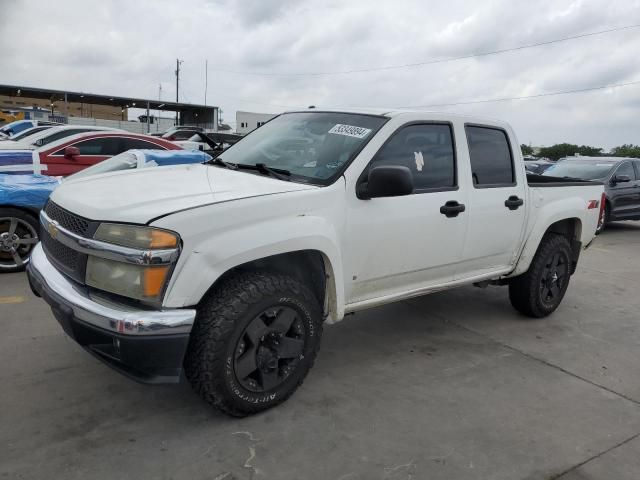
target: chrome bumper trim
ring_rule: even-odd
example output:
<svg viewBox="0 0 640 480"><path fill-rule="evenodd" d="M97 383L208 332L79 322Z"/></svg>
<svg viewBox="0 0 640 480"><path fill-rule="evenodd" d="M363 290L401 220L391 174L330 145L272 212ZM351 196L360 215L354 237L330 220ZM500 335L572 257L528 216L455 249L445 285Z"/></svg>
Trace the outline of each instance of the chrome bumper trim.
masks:
<svg viewBox="0 0 640 480"><path fill-rule="evenodd" d="M61 274L48 260L40 244L32 251L28 272L33 284L45 300L52 308L63 309L72 312L75 318L96 327L119 334L130 335L164 335L186 333L191 331L195 319L196 311L191 309L145 310L129 306L115 303L100 303L99 299L92 295L89 289L74 283Z"/></svg>
<svg viewBox="0 0 640 480"><path fill-rule="evenodd" d="M43 228L53 239L74 250L84 254L91 255L111 260L138 265L168 265L174 262L179 256L179 249L153 250L141 250L117 245L83 237L76 234L60 226L57 221L52 220L43 209L40 213L40 222Z"/></svg>

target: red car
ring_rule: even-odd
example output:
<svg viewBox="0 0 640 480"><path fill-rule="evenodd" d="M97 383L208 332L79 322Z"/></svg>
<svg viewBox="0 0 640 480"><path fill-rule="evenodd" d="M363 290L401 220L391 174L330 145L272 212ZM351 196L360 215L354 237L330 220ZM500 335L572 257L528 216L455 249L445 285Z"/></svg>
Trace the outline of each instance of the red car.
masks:
<svg viewBox="0 0 640 480"><path fill-rule="evenodd" d="M34 161L39 161L34 157L38 155L42 174L53 176L67 176L121 153L133 149L180 150L180 146L164 139L150 136L125 132L105 131L104 132L86 133L75 135L33 151Z"/></svg>

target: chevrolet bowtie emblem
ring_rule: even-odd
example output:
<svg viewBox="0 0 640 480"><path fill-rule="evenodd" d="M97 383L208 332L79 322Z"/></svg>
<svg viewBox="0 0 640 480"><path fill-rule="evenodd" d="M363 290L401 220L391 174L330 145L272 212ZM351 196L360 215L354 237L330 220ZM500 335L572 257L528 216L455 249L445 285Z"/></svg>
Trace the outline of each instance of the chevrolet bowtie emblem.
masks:
<svg viewBox="0 0 640 480"><path fill-rule="evenodd" d="M55 239L58 233L58 225L60 225L56 222L54 221L50 223L49 223L47 227L48 232L50 236L54 239Z"/></svg>

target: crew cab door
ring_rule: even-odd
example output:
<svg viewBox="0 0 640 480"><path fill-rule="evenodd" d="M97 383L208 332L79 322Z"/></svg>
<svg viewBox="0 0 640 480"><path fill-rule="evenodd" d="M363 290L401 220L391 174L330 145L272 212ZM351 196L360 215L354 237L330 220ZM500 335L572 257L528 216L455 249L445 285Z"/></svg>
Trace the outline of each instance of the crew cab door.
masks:
<svg viewBox="0 0 640 480"><path fill-rule="evenodd" d="M122 139L115 136L113 137L97 137L71 142L40 153L40 160L42 165L46 165L46 171L47 175L58 176L65 176L70 175L90 166L107 159L123 151L121 144ZM76 147L79 151L79 155L69 156L65 156L65 149L68 147Z"/></svg>
<svg viewBox="0 0 640 480"><path fill-rule="evenodd" d="M468 227L461 261L456 277L458 279L471 278L491 272L507 269L513 263L522 241L526 217L526 177L522 168L516 168L516 160L521 157L514 156L514 149L519 145L511 145L509 135L505 130L491 126L466 124L464 127L469 158L467 174L471 175L472 185L469 190Z"/></svg>
<svg viewBox="0 0 640 480"><path fill-rule="evenodd" d="M345 231L345 251L346 299L348 305L383 297L404 296L411 292L452 281L462 252L468 215L465 211L442 213L441 208L454 202L460 207L466 205L466 195L458 186L456 161L457 157L452 125L443 122L419 123L412 122L399 127L379 149L359 176L357 185L367 181L369 169L378 166L405 166L412 172L414 193L403 196L359 199L354 191L347 192L348 208Z"/></svg>
<svg viewBox="0 0 640 480"><path fill-rule="evenodd" d="M613 217L617 219L622 219L634 217L640 214L640 185L634 167L630 161L625 161L619 165L613 174L608 189L609 200L611 205ZM615 182L614 178L620 175L624 175L629 176L630 182Z"/></svg>

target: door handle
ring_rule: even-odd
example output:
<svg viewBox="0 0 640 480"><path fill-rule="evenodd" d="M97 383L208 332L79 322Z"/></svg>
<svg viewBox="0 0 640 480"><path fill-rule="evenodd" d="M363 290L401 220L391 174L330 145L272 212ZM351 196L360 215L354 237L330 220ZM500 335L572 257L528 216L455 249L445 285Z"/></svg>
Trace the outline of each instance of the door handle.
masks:
<svg viewBox="0 0 640 480"><path fill-rule="evenodd" d="M465 211L465 205L461 204L456 201L447 201L444 205L440 207L440 213L445 215L448 218L456 217L460 213Z"/></svg>
<svg viewBox="0 0 640 480"><path fill-rule="evenodd" d="M524 200L514 195L508 198L505 202L505 206L511 210L516 210L521 206L524 204Z"/></svg>

